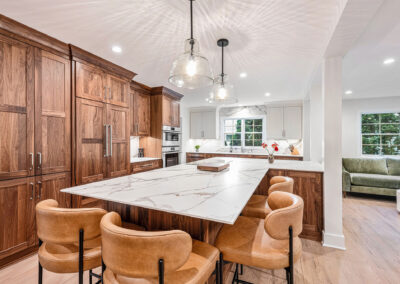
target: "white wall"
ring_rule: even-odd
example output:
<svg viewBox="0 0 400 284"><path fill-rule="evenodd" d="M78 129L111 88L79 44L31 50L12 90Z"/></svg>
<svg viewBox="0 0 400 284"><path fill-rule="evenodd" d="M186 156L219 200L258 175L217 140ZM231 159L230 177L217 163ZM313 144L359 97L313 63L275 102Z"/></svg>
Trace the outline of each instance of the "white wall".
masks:
<svg viewBox="0 0 400 284"><path fill-rule="evenodd" d="M311 156L310 149L310 101L306 99L303 103L303 160L308 161L310 160L310 154Z"/></svg>
<svg viewBox="0 0 400 284"><path fill-rule="evenodd" d="M361 114L367 112L400 112L400 96L398 97L366 99L343 100L342 119L342 149L343 157L356 157L361 155Z"/></svg>

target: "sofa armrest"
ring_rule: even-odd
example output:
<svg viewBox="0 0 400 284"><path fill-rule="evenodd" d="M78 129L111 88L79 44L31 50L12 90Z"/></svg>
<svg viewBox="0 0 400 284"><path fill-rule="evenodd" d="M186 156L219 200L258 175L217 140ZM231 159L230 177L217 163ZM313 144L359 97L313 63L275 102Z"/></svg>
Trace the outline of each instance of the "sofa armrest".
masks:
<svg viewBox="0 0 400 284"><path fill-rule="evenodd" d="M351 190L351 179L350 174L343 166L342 168L342 190L348 192L352 191Z"/></svg>

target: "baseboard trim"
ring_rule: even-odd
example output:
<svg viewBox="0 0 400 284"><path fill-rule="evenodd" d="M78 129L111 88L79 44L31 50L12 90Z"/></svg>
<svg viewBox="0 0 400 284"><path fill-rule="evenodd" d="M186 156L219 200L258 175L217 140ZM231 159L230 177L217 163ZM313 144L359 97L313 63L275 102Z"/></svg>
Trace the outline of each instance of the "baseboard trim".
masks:
<svg viewBox="0 0 400 284"><path fill-rule="evenodd" d="M323 238L322 245L325 247L329 247L341 250L346 250L345 244L345 240L344 235L333 234L327 233L324 230L323 233Z"/></svg>

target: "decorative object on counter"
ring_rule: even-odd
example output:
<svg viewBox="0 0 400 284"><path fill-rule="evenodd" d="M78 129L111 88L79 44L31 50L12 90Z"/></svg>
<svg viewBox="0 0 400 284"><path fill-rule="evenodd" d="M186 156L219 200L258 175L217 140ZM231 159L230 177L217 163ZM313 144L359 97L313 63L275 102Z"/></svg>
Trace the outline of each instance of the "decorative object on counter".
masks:
<svg viewBox="0 0 400 284"><path fill-rule="evenodd" d="M169 82L178 87L182 88L193 89L206 86L209 86L213 84L213 74L211 68L207 59L199 53L199 44L197 40L193 38L193 8L192 3L194 0L190 0L190 24L191 30L190 38L185 41L184 53L177 58L173 63L170 71Z"/></svg>
<svg viewBox="0 0 400 284"><path fill-rule="evenodd" d="M198 151L199 153L200 145L195 145L195 149L197 153Z"/></svg>
<svg viewBox="0 0 400 284"><path fill-rule="evenodd" d="M224 104L233 104L238 101L233 92L233 85L229 84L228 75L224 73L224 47L229 46L229 41L226 39L220 39L216 42L218 46L221 47L222 53L222 67L221 74L214 78L214 84L213 89L207 102L213 103Z"/></svg>
<svg viewBox="0 0 400 284"><path fill-rule="evenodd" d="M294 145L290 144L289 147L289 149L291 153L291 155L298 155L300 154L298 150Z"/></svg>
<svg viewBox="0 0 400 284"><path fill-rule="evenodd" d="M144 157L144 148L139 148L138 151L138 157Z"/></svg>
<svg viewBox="0 0 400 284"><path fill-rule="evenodd" d="M269 147L267 143L262 143L262 147L268 152L268 160L271 165L274 161L274 153L278 151L279 151L278 145L279 146L277 142L275 142L270 146L271 150L267 147Z"/></svg>
<svg viewBox="0 0 400 284"><path fill-rule="evenodd" d="M229 167L229 162L226 161L222 159L220 160L215 160L207 162L200 162L197 166L197 168L198 170L209 171L219 172Z"/></svg>

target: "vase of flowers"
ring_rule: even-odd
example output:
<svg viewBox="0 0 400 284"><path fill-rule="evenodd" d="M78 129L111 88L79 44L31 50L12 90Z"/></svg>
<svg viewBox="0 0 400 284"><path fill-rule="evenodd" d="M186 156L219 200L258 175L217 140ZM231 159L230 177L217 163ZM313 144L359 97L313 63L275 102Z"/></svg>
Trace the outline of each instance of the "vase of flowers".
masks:
<svg viewBox="0 0 400 284"><path fill-rule="evenodd" d="M268 145L267 143L262 143L262 147L267 151L268 155L268 160L271 165L274 161L274 153L278 151L279 151L279 147L278 143L275 142L269 146Z"/></svg>

